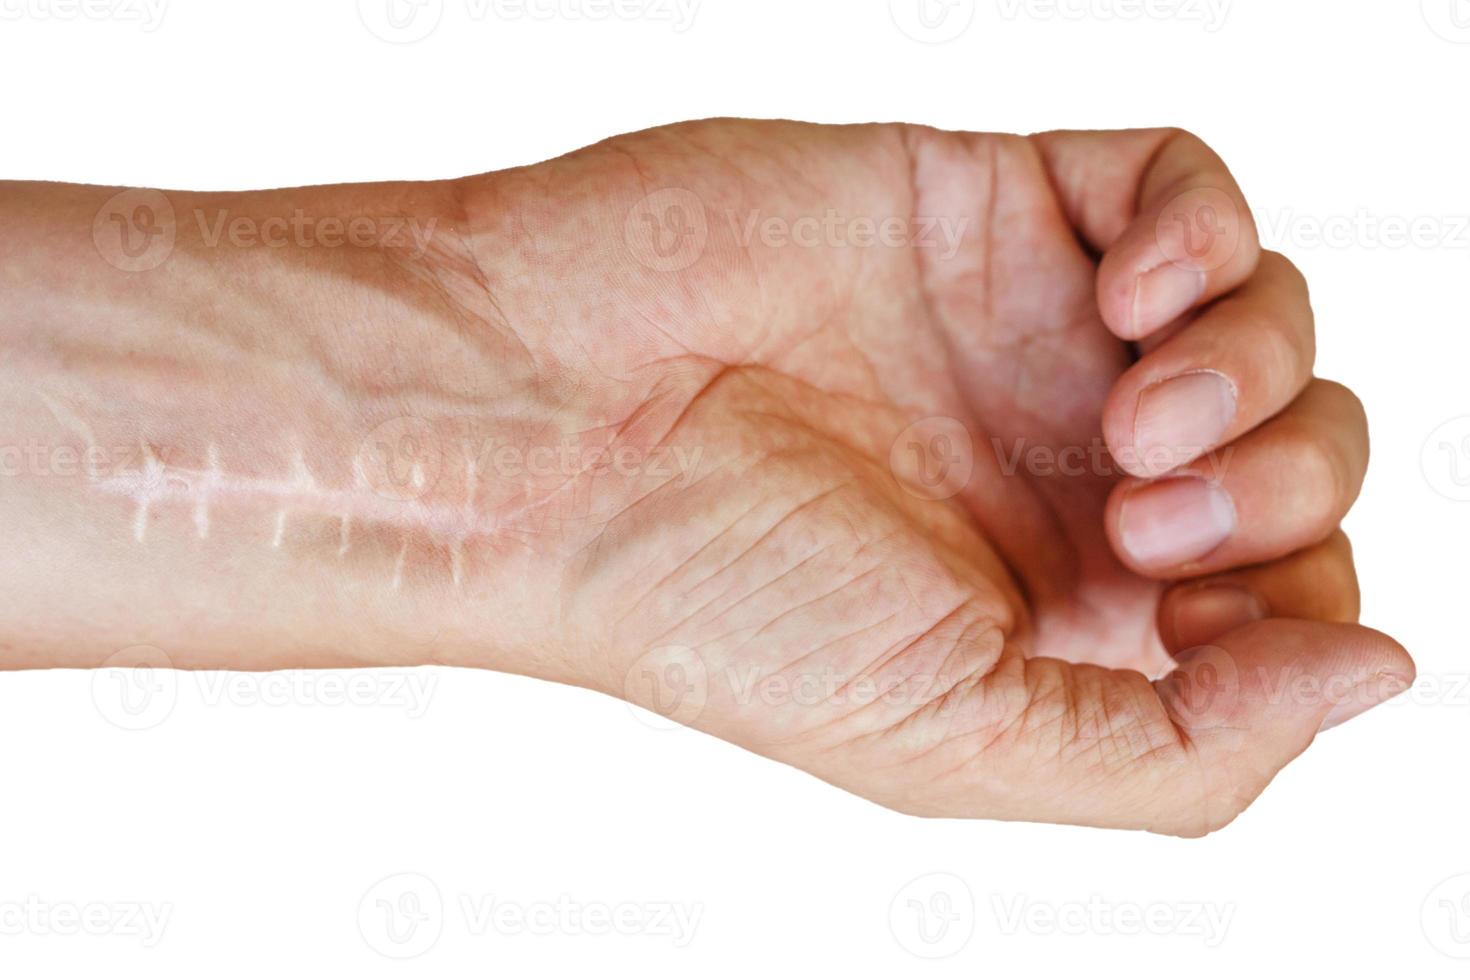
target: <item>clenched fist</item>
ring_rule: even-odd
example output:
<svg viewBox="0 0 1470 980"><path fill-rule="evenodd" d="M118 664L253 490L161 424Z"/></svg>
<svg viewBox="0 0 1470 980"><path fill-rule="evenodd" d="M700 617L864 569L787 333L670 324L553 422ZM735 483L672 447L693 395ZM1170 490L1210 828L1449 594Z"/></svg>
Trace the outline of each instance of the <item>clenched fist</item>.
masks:
<svg viewBox="0 0 1470 980"><path fill-rule="evenodd" d="M1359 490L1368 454L1363 410L1346 388L1313 378L1313 324L1304 280L1283 257L1260 250L1248 207L1223 163L1195 137L1173 130L997 136L892 125L849 127L711 120L627 136L536 166L449 182L205 195L30 184L1 185L5 377L0 425L14 453L3 477L5 549L0 645L9 666L98 665L144 643L173 666L254 668L439 663L522 672L614 693L905 812L1204 833L1230 822L1318 732L1407 688L1414 665L1394 641L1357 625L1356 575L1339 523Z"/></svg>

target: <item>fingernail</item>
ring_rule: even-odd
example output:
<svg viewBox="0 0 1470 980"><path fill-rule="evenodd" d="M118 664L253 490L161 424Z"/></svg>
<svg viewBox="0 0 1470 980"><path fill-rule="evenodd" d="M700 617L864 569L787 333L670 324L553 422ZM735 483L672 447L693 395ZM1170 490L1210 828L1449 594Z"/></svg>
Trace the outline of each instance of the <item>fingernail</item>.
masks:
<svg viewBox="0 0 1470 980"><path fill-rule="evenodd" d="M1142 485L1128 494L1123 501L1119 522L1122 547L1138 566L1165 569L1203 557L1223 543L1235 529L1236 517L1233 502L1224 490L1200 478L1191 476L1170 479Z"/></svg>
<svg viewBox="0 0 1470 980"><path fill-rule="evenodd" d="M1181 375L1150 385L1139 396L1134 421L1134 446L1140 464L1148 475L1159 475L1187 463L1220 443L1234 420L1237 404L1235 385L1225 376L1215 371L1203 370Z"/></svg>
<svg viewBox="0 0 1470 980"><path fill-rule="evenodd" d="M1258 596L1246 589L1236 586L1216 585L1199 589L1175 599L1173 620L1175 639L1180 649L1185 649L1204 645L1238 627L1266 618L1269 613L1267 606Z"/></svg>
<svg viewBox="0 0 1470 980"><path fill-rule="evenodd" d="M1336 727L1401 694L1412 686L1412 679L1398 674L1379 674L1356 687L1346 699L1336 704L1326 717L1319 730L1323 732Z"/></svg>
<svg viewBox="0 0 1470 980"><path fill-rule="evenodd" d="M1132 309L1133 337L1140 337L1173 321L1192 307L1204 293L1207 280L1203 272L1168 262L1143 274L1136 280Z"/></svg>

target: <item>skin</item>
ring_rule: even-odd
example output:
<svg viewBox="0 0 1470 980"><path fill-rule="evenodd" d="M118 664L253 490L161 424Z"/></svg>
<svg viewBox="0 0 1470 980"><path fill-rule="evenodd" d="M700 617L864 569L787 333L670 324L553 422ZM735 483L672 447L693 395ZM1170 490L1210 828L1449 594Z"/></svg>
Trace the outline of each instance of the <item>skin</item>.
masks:
<svg viewBox="0 0 1470 980"><path fill-rule="evenodd" d="M175 239L157 266L130 271L112 243L136 204L111 188L25 183L0 184L3 444L0 663L13 668L139 664L228 669L446 664L523 673L619 695L906 813L1064 822L1196 836L1226 825L1319 733L1408 687L1414 664L1393 640L1360 626L1352 556L1338 525L1360 487L1368 450L1363 410L1346 388L1312 378L1313 325L1304 281L1284 258L1260 250L1246 205L1223 163L1193 135L1165 130L1016 136L721 120L630 134L540 165L454 181L147 197ZM1185 561L1149 563L1130 552L1128 529L1159 499L1143 492L1193 473L1228 492L1233 526L1224 541ZM1139 453L1137 414L1153 384L1199 373L1224 379L1235 405L1216 442ZM287 233L280 221L368 218L368 240L343 245L325 224ZM1150 274L1166 266L1194 276L1200 295L1171 303ZM1210 228L1207 250L1184 251L1174 228ZM432 229L418 246L388 231L391 217ZM885 219L904 232L870 241Z"/></svg>

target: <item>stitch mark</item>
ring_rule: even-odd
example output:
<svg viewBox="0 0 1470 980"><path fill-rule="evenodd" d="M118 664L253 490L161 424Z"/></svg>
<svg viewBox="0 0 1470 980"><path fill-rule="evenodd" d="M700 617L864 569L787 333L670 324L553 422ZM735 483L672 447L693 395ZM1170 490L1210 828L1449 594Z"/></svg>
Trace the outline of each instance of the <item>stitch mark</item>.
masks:
<svg viewBox="0 0 1470 980"><path fill-rule="evenodd" d="M208 538L210 529L210 520L209 505L211 496L222 480L218 449L214 443L210 443L207 450L207 468L194 509L194 521L198 536L201 540Z"/></svg>

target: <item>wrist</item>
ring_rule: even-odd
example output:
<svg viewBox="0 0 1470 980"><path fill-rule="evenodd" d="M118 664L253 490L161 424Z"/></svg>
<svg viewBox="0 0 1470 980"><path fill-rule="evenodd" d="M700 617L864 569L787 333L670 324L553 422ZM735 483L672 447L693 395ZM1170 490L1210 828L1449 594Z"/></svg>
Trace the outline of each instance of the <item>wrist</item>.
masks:
<svg viewBox="0 0 1470 980"><path fill-rule="evenodd" d="M0 626L19 666L99 663L113 651L144 643L159 647L179 666L268 668L451 661L561 676L567 672L546 654L560 642L538 590L554 582L555 560L542 529L528 536L516 530L524 490L481 468L484 448L515 444L515 432L551 422L533 357L482 331L465 308L483 299L466 263L452 185L386 185L231 195L134 193L118 204L108 189L14 183L0 189L9 234L4 266L17 289L6 311L5 522L22 530L25 561L6 562L6 586L19 599ZM496 616L487 618L482 600L493 593Z"/></svg>

